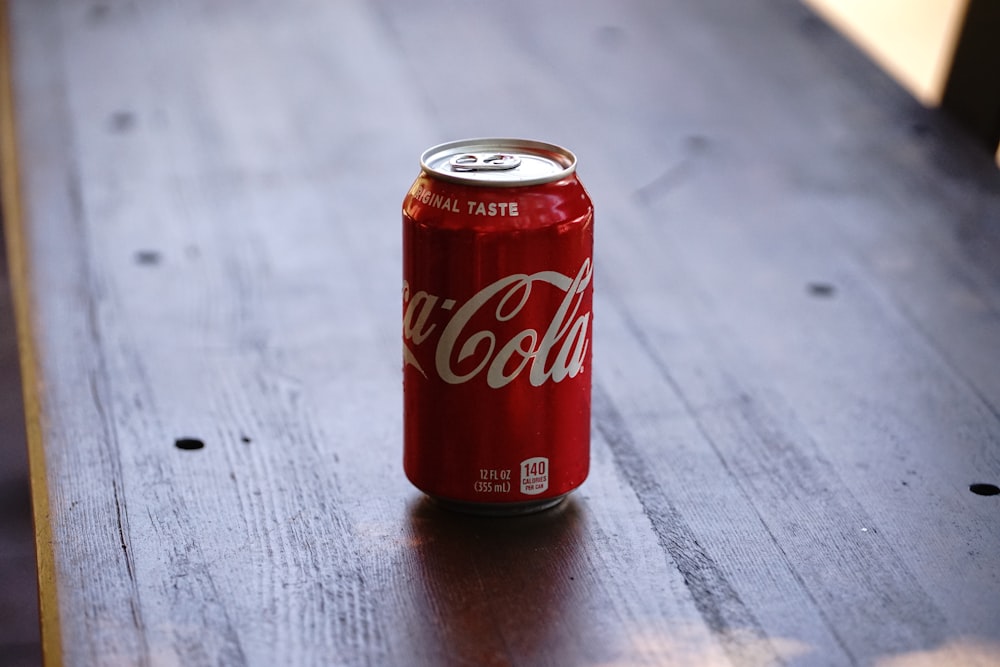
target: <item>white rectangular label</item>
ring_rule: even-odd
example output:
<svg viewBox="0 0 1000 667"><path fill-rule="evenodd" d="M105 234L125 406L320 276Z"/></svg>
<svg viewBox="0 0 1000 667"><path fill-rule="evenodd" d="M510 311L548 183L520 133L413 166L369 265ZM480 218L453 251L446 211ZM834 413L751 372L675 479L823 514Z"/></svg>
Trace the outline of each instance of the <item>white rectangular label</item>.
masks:
<svg viewBox="0 0 1000 667"><path fill-rule="evenodd" d="M529 495L536 495L548 490L549 472L549 462L547 458L543 457L534 457L522 461L520 465L520 489L522 494Z"/></svg>

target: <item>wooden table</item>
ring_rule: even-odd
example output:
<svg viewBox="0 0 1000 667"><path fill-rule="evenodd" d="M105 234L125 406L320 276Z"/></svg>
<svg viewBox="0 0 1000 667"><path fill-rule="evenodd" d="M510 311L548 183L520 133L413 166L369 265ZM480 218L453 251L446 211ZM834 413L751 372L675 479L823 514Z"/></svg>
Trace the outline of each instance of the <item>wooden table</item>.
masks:
<svg viewBox="0 0 1000 667"><path fill-rule="evenodd" d="M925 110L794 0L549 2L291 0L287 2L9 0L3 139L5 219L17 292L38 539L44 649L49 665L1000 665L1000 496L985 495L1000 485L1000 177L989 156L937 112ZM537 137L573 148L597 211L592 473L559 510L519 519L481 519L447 513L422 497L401 473L400 205L422 149L443 140L486 135Z"/></svg>

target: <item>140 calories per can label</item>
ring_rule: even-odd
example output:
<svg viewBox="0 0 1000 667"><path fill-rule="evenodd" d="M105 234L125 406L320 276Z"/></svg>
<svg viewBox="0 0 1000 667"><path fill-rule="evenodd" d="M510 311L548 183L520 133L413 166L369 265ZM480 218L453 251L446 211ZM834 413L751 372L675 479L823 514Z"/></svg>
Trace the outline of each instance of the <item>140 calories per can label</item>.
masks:
<svg viewBox="0 0 1000 667"><path fill-rule="evenodd" d="M545 457L534 457L522 461L520 465L520 489L522 494L529 495L537 495L544 492L548 489L549 473L549 460Z"/></svg>

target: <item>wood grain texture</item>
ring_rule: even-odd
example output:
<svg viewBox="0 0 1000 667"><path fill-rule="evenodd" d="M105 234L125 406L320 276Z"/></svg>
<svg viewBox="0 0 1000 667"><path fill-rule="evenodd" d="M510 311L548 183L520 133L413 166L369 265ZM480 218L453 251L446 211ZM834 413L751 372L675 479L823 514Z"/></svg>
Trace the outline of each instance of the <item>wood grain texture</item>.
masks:
<svg viewBox="0 0 1000 667"><path fill-rule="evenodd" d="M1000 498L972 494L971 483L1000 484L1000 180L990 160L942 116L926 111L796 2L507 2L165 2L8 0L13 101L11 131L4 199L16 198L22 332L35 440L36 517L40 524L46 659L50 664L419 665L903 664L918 659L988 665L1000 660ZM421 497L401 475L399 205L426 145L475 134L537 137L573 147L597 211L592 477L560 510L518 520L484 520L448 514ZM183 437L204 442L200 450L175 447Z"/></svg>

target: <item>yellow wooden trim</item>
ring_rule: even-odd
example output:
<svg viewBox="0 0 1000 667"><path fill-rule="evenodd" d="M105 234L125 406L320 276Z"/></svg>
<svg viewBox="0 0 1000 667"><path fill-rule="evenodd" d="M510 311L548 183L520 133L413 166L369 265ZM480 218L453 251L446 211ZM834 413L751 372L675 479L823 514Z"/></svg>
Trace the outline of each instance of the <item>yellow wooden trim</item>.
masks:
<svg viewBox="0 0 1000 667"><path fill-rule="evenodd" d="M10 7L7 0L0 0L0 122L0 192L2 196L2 207L22 378L36 541L42 647L45 665L62 665L62 649L59 606L46 466L43 437L41 401L41 382L29 283L29 260L19 171L17 122L14 97Z"/></svg>

